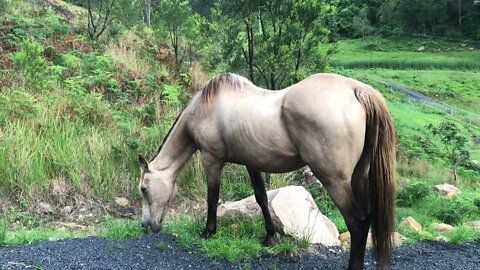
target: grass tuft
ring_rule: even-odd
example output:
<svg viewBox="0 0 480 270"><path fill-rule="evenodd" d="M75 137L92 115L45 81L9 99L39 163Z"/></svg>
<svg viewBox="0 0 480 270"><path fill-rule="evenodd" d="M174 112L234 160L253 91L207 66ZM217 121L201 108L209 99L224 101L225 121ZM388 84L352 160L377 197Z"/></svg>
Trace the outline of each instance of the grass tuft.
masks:
<svg viewBox="0 0 480 270"><path fill-rule="evenodd" d="M117 239L120 238L138 238L144 235L143 229L140 225L140 219L134 220L116 219L112 219L108 218L104 223L99 233L100 236Z"/></svg>

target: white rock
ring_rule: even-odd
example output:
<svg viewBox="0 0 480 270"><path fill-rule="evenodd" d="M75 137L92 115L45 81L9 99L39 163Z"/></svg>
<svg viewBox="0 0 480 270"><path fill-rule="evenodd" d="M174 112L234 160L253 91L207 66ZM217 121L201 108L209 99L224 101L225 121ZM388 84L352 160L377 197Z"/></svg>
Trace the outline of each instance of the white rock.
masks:
<svg viewBox="0 0 480 270"><path fill-rule="evenodd" d="M304 187L298 186L289 186L267 192L270 212L273 220L279 232L286 235L291 235L300 239L308 239L310 243L320 243L329 246L339 246L340 244L338 231L334 223L321 213L311 195ZM217 214L219 217L230 216L243 217L250 216L261 215L261 211L254 197L255 196L251 196L242 200L235 202L228 202L223 204L218 207Z"/></svg>
<svg viewBox="0 0 480 270"><path fill-rule="evenodd" d="M461 193L461 191L459 189L452 185L446 183L444 184L440 184L435 186L434 189L437 192L439 192L445 195L446 195L449 193L453 192L457 194Z"/></svg>

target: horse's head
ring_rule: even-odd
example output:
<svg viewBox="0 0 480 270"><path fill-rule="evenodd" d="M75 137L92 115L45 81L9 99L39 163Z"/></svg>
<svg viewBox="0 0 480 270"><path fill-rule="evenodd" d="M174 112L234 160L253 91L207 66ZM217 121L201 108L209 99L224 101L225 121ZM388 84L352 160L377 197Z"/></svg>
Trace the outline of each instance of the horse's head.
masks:
<svg viewBox="0 0 480 270"><path fill-rule="evenodd" d="M140 179L139 187L142 197L142 226L147 229L149 225L152 232L156 233L160 231L162 222L168 210L169 206L175 195L176 189L175 181L173 176L165 171L160 170L156 170L150 167L147 161L141 156L139 156L139 160L143 168Z"/></svg>

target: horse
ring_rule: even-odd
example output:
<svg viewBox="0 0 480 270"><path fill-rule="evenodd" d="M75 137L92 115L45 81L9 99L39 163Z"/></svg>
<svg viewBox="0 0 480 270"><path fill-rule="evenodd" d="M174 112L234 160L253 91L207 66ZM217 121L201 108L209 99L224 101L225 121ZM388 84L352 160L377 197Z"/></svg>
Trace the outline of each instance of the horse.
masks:
<svg viewBox="0 0 480 270"><path fill-rule="evenodd" d="M142 195L142 226L154 232L160 231L162 222L176 192L176 178L182 167L196 151L200 150L207 181L207 222L201 237L207 238L215 234L217 225L217 207L222 168L228 162L246 166L254 191L255 198L261 209L264 218L266 234L262 244L270 245L275 243L275 227L269 211L264 179L261 173L281 173L297 170L307 164L326 189L341 213L351 234L351 246L349 262L349 269L363 269L367 236L371 227L375 260L379 268L388 267L392 248L392 235L394 228L394 204L395 182L394 178L396 133L383 96L370 86L359 81L336 74L316 74L284 89L273 91L260 88L240 75L228 73L218 75L209 80L193 97L177 118L153 159L148 162L139 154L141 166L139 189Z"/></svg>

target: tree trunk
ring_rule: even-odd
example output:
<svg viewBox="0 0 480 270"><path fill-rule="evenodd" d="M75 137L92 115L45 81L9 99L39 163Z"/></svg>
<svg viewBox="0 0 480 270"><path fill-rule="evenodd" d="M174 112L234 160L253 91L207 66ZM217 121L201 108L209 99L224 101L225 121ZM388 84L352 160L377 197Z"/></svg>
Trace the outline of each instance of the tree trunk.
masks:
<svg viewBox="0 0 480 270"><path fill-rule="evenodd" d="M144 0L144 18L145 22L148 27L151 27L151 0Z"/></svg>
<svg viewBox="0 0 480 270"><path fill-rule="evenodd" d="M458 23L461 27L462 23L462 14L461 16L462 12L461 13L462 5L462 0L459 0L458 3Z"/></svg>

